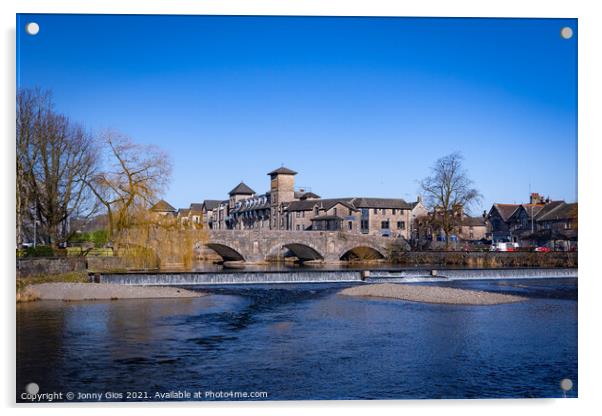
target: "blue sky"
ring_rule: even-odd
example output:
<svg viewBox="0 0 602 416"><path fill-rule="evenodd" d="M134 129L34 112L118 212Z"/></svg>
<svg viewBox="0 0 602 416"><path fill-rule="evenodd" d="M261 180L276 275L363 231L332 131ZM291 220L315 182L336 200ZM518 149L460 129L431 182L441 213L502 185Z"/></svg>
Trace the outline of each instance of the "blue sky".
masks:
<svg viewBox="0 0 602 416"><path fill-rule="evenodd" d="M174 167L171 185L164 198L178 208L207 199L225 199L228 191L242 180L258 192L269 190L267 172L283 164L299 172L295 181L324 197L351 196L398 197L413 201L419 191L417 181L428 174L434 159L458 150L465 155L465 165L484 197L481 210L496 202L524 202L528 197L529 187L554 199L577 200L577 19L308 18L284 17L56 15L25 15L17 15L17 86L52 89L57 109L96 133L108 128L119 130L139 142L159 145L170 153ZM40 34L31 37L23 30L30 20L40 24ZM560 37L560 29L569 25L576 35L567 40Z"/></svg>

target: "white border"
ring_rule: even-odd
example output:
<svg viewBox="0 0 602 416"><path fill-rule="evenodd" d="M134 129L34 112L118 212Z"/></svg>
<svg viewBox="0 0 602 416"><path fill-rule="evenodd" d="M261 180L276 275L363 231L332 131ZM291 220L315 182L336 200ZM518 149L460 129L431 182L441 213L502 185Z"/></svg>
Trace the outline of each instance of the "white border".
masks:
<svg viewBox="0 0 602 416"><path fill-rule="evenodd" d="M548 415L591 412L598 407L601 371L600 362L600 301L595 297L601 294L600 255L602 247L598 242L601 201L600 142L602 138L600 97L602 22L594 1L533 1L517 0L495 1L444 0L411 2L372 0L359 1L351 0L232 0L129 0L80 1L72 0L6 0L1 2L3 33L1 117L3 129L2 152L3 163L1 187L3 199L2 210L3 232L1 253L6 336L2 342L3 374L0 380L0 392L5 406L12 406L15 397L14 332L14 256L14 126L15 62L15 13L106 13L129 14L217 14L260 15L407 16L520 17L579 17L579 197L580 201L579 340L579 400L497 400L463 401L307 402L233 403L170 403L146 405L142 411L146 414L163 414L169 406L188 413L208 412L212 414L239 413L262 415L288 413L295 414L342 412L353 415L374 411L385 413L455 414L504 415L517 412L541 413ZM46 414L80 414L86 405L37 406ZM105 414L106 408L125 407L131 412L140 405L105 404L85 411L94 414ZM30 412L34 407L19 406Z"/></svg>

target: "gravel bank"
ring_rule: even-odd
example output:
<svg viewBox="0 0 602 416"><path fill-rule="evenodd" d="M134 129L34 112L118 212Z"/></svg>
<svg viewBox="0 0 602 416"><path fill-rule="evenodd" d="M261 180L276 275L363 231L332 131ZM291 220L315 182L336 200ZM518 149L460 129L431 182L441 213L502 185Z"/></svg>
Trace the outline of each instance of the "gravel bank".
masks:
<svg viewBox="0 0 602 416"><path fill-rule="evenodd" d="M131 299L150 298L188 298L204 296L205 293L194 291L171 287L161 287L129 286L113 284L83 283L44 283L28 286L25 290L25 294L30 298L44 300L63 300L67 301L86 300Z"/></svg>
<svg viewBox="0 0 602 416"><path fill-rule="evenodd" d="M384 283L382 284L373 284L357 286L342 290L339 294L350 296L360 296L390 298L410 301L430 303L464 305L493 305L497 304L518 302L526 300L527 298L511 295L487 292L433 286Z"/></svg>

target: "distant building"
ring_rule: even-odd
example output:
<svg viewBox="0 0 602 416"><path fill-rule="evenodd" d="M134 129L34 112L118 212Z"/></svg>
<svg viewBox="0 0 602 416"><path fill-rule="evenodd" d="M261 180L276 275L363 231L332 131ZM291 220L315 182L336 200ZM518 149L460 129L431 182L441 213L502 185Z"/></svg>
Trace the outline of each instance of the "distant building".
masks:
<svg viewBox="0 0 602 416"><path fill-rule="evenodd" d="M176 216L177 214L177 210L171 205L167 202L162 199L159 201L150 208L150 211L156 214L163 215L171 215Z"/></svg>
<svg viewBox="0 0 602 416"><path fill-rule="evenodd" d="M188 208L181 208L177 210L177 212L176 216L181 225L188 225L189 223L190 217L189 219L190 209Z"/></svg>
<svg viewBox="0 0 602 416"><path fill-rule="evenodd" d="M449 237L449 241L454 242L478 242L486 239L488 231L488 225L485 216L470 216L466 214L462 205L456 205L449 212L450 221L453 226L453 231ZM416 225L417 242L445 242L447 238L443 229L441 226L443 213L441 209L436 208L431 212L422 213L415 221Z"/></svg>
<svg viewBox="0 0 602 416"><path fill-rule="evenodd" d="M413 220L424 208L420 201L409 203L402 199L388 198L349 197L341 198L323 198L305 188L295 189L294 176L298 173L283 166L268 173L270 180L270 190L262 194L258 194L242 181L229 192L229 197L227 201L207 200L202 203L202 216L204 224L210 229L265 229L299 231L337 231L404 238L409 239Z"/></svg>
<svg viewBox="0 0 602 416"><path fill-rule="evenodd" d="M464 241L477 241L486 240L488 231L487 220L482 216L464 216L460 224L459 235L460 239Z"/></svg>
<svg viewBox="0 0 602 416"><path fill-rule="evenodd" d="M571 249L576 246L577 236L577 218L578 204L558 200L554 201L543 197L537 193L532 193L528 204L493 204L487 216L490 225L493 242L505 241L510 242L516 242L523 246L552 245L556 248Z"/></svg>
<svg viewBox="0 0 602 416"><path fill-rule="evenodd" d="M521 205L515 204L506 204L494 203L487 216L491 229L491 234L492 242L495 243L501 241L511 241L511 232L509 219L519 207Z"/></svg>

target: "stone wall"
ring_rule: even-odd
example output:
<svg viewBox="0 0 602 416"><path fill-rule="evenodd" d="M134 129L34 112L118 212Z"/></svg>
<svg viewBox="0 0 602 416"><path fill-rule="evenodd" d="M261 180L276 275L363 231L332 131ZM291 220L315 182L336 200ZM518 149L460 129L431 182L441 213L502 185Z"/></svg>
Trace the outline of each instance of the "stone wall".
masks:
<svg viewBox="0 0 602 416"><path fill-rule="evenodd" d="M577 252L550 252L546 253L530 252L411 252L394 252L391 259L393 263L412 267L416 266L459 267L479 268L532 267L561 267L572 268L578 266L578 259Z"/></svg>
<svg viewBox="0 0 602 416"><path fill-rule="evenodd" d="M94 272L101 271L121 271L127 268L124 260L122 257L110 256L102 257L104 256L87 256L87 267L88 271Z"/></svg>
<svg viewBox="0 0 602 416"><path fill-rule="evenodd" d="M52 258L25 258L17 259L16 266L17 277L21 278L33 276L50 275L54 275L75 272L81 272L86 271L86 261L84 257L56 257Z"/></svg>
<svg viewBox="0 0 602 416"><path fill-rule="evenodd" d="M18 278L23 278L33 276L42 276L63 274L72 272L121 271L127 270L123 257L115 257L91 256L87 257L79 256L72 257L33 258L27 258L17 259L16 272Z"/></svg>

